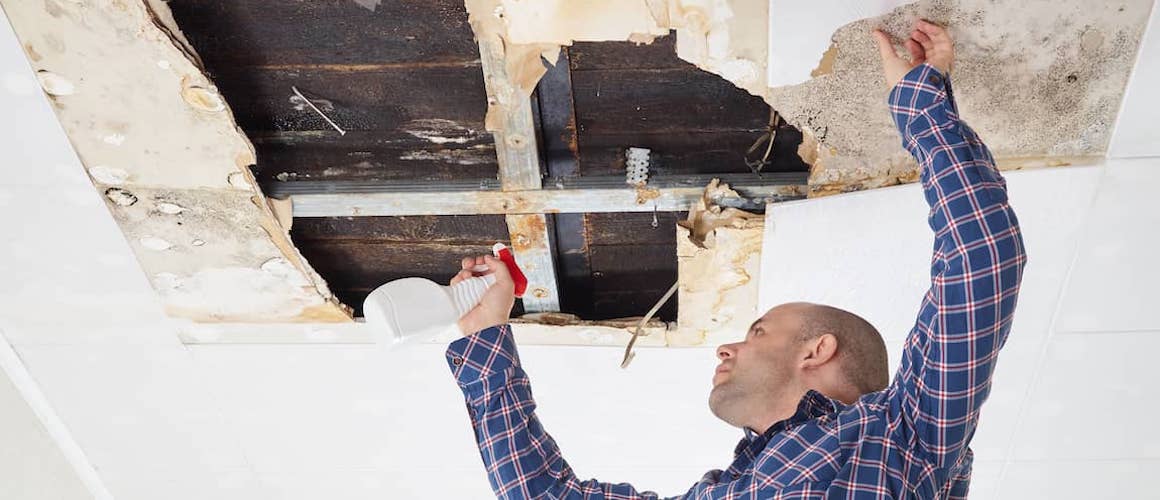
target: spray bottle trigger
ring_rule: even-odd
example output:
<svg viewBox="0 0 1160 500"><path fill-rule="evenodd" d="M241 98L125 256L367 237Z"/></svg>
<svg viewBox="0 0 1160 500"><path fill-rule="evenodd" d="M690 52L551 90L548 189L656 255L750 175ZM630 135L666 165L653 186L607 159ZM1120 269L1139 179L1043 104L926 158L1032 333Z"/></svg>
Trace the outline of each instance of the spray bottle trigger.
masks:
<svg viewBox="0 0 1160 500"><path fill-rule="evenodd" d="M522 297L527 289L528 281L516 262L513 254L511 250L501 243L496 243L492 248L493 254L503 262L507 268L515 284L514 295L517 297Z"/></svg>

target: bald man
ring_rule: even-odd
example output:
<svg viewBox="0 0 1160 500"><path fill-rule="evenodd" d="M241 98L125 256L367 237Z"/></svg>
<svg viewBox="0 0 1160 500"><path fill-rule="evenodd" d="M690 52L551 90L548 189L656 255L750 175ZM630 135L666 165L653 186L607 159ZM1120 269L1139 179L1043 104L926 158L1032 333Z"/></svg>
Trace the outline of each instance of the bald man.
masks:
<svg viewBox="0 0 1160 500"><path fill-rule="evenodd" d="M905 342L901 363L892 383L888 382L886 351L881 336L868 322L849 312L822 305L795 302L775 307L755 321L742 341L720 347L709 404L714 415L746 432L728 468L708 472L680 498L698 499L899 498L966 498L973 456L968 446L978 424L980 407L987 398L998 352L1009 333L1026 258L1017 219L1008 202L1005 183L985 145L958 116L949 78L954 56L952 40L943 28L920 20L905 44L910 60L898 56L890 37L875 31L889 87L890 108L906 149L917 159L935 238L930 288L923 298L918 319ZM654 499L657 495L628 485L578 479L534 414L535 404L507 322L513 303L513 284L502 263L490 257L466 258L456 281L472 276L477 265L486 265L497 280L480 305L459 322L465 337L451 344L447 353L448 363L466 397L468 411L491 485L499 499Z"/></svg>

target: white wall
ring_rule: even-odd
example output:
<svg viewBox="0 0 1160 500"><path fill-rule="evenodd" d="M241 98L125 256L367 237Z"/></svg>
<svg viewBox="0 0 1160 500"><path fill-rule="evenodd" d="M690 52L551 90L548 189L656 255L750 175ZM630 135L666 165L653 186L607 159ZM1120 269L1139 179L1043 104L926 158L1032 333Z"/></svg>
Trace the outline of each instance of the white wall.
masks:
<svg viewBox="0 0 1160 500"><path fill-rule="evenodd" d="M121 235L82 171L5 22L0 25L0 230L0 277L0 328L112 495L119 499L489 498L489 492L459 395L437 346L422 347L403 359L384 359L366 345L181 345L176 335L184 324L166 319ZM1160 439L1147 431L1158 401L1150 366L1160 343L1160 319L1149 313L1160 273L1149 258L1157 253L1155 186L1160 179L1160 159L1112 161L1106 168L1078 168L1010 174L1012 198L1026 228L1031 260L1015 332L1001 359L994 393L975 444L979 457L973 498L1077 498L1152 495L1149 479L1160 472ZM629 371L620 371L618 348L525 347L521 353L536 387L541 416L578 473L679 494L708 468L726 466L739 433L712 418L705 404L714 363L712 349L643 350ZM930 248L923 203L913 186L777 207L768 259L793 258L795 264L770 267L762 300L814 299L849 307L868 316L889 336L893 355L916 310ZM0 414L20 409L20 400L0 399Z"/></svg>

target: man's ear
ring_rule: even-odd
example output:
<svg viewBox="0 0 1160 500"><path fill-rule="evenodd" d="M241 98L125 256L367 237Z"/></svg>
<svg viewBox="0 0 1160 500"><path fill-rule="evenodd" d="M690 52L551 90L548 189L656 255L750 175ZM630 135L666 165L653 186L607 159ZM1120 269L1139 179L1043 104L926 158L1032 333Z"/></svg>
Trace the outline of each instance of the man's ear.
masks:
<svg viewBox="0 0 1160 500"><path fill-rule="evenodd" d="M834 358L837 352L838 341L835 335L826 333L806 342L807 351L802 361L802 368L815 368L824 364Z"/></svg>

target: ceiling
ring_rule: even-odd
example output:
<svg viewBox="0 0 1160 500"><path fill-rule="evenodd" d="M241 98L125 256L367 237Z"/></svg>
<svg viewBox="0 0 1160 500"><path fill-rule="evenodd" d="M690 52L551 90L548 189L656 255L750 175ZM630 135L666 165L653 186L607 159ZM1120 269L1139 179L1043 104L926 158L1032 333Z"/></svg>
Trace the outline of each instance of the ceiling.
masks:
<svg viewBox="0 0 1160 500"><path fill-rule="evenodd" d="M492 136L484 130L487 101L479 53L462 0L384 2L372 11L353 1L306 2L242 0L174 0L168 3L176 20L257 151L256 176L267 194L277 196L289 187L417 183L434 188L456 182L495 181L499 172ZM650 148L650 181L678 175L748 173L744 153L766 130L771 110L763 100L676 57L673 34L644 45L627 42L581 42L567 48L533 94L541 171L546 187L561 179L624 178L627 147ZM358 309L365 295L382 283L411 275L448 281L463 256L487 252L495 241L509 242L509 230L502 215L295 218L291 235L297 247L343 302ZM591 320L643 315L677 278L675 223L682 213L650 213L582 213L547 216L563 310ZM766 172L805 172L808 168L797 155L801 134L788 126L778 134ZM347 133L341 135L295 94L296 88ZM661 310L660 318L674 320L677 306L674 299Z"/></svg>

